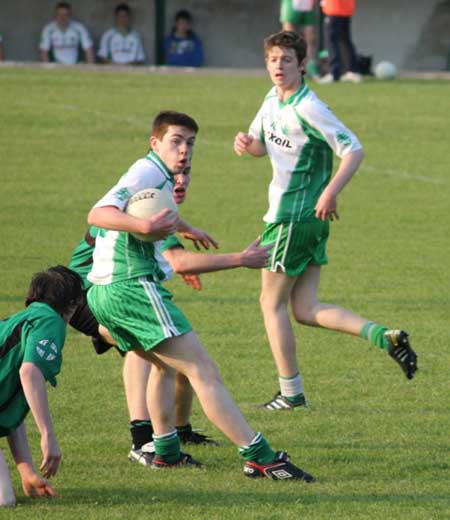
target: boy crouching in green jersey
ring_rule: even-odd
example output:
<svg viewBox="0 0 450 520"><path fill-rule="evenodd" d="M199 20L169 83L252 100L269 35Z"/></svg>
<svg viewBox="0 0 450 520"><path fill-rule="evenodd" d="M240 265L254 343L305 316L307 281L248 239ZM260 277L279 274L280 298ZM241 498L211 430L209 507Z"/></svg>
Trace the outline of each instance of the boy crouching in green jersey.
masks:
<svg viewBox="0 0 450 520"><path fill-rule="evenodd" d="M11 451L21 477L23 489L26 495L34 497L55 496L55 491L46 479L56 474L61 458L61 453L54 434L49 409L45 384L47 380L52 386L56 386L56 377L60 371L62 359L61 353L65 338L67 323L81 296L81 279L76 273L63 266L56 266L35 275L31 282L25 302L27 308L0 322L0 437L7 437ZM27 439L24 420L30 409L41 435L41 447L43 458L40 468L42 476L38 474L34 467ZM0 506L15 506L15 497L7 465L0 449Z"/></svg>

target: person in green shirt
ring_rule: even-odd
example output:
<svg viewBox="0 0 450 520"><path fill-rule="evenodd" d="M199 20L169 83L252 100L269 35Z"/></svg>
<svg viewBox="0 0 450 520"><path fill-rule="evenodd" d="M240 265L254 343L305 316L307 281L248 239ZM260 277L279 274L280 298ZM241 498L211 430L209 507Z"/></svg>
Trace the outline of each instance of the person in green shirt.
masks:
<svg viewBox="0 0 450 520"><path fill-rule="evenodd" d="M61 458L61 453L54 433L47 398L46 381L56 387L56 377L61 370L62 353L66 332L66 324L74 310L81 296L81 279L76 273L63 266L55 266L33 276L25 302L26 309L14 314L0 322L0 437L7 437L10 448L22 481L22 486L26 495L35 497L54 496L56 492L46 479L56 474ZM27 439L24 420L30 409L41 436L41 448L43 457L40 469L42 476L35 470ZM15 506L15 496L6 462L0 449L0 506Z"/></svg>

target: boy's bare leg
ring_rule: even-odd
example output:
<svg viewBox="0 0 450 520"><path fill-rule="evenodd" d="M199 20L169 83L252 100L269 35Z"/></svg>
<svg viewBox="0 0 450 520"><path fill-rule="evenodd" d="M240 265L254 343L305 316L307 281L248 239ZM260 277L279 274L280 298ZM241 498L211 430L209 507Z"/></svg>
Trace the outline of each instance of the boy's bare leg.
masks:
<svg viewBox="0 0 450 520"><path fill-rule="evenodd" d="M323 304L317 300L317 292L320 281L320 275L321 267L317 265L309 265L304 273L296 279L291 295L291 301L293 314L296 320L300 323L308 325L321 327L358 336L361 330L368 320L348 310L332 304Z"/></svg>
<svg viewBox="0 0 450 520"><path fill-rule="evenodd" d="M189 423L192 409L192 405L194 394L192 387L187 378L183 374L177 373L175 383L175 426L183 426Z"/></svg>
<svg viewBox="0 0 450 520"><path fill-rule="evenodd" d="M168 339L159 344L152 352L165 364L174 370L183 374L188 378L196 394L205 413L211 422L220 430L234 443L239 446L249 445L255 436L255 432L250 427L225 387L220 377L217 367L199 341L194 331L180 336ZM170 421L171 413L169 409L164 410L160 408L170 406L170 399L158 400L157 395L161 393L158 389L153 389L148 395L148 402L153 414L156 407L158 419L158 428L161 433L167 433L173 430L173 425ZM137 351L140 355L147 357L148 353L141 351Z"/></svg>
<svg viewBox="0 0 450 520"><path fill-rule="evenodd" d="M12 485L9 472L8 466L4 457L2 450L0 450L0 506L15 506L16 502L15 496Z"/></svg>
<svg viewBox="0 0 450 520"><path fill-rule="evenodd" d="M287 276L283 273L280 273L262 270L262 287L260 299L260 304L263 314L267 337L270 344L279 376L287 378L296 375L298 371L295 339L288 311L288 305L291 293L297 278Z"/></svg>
<svg viewBox="0 0 450 520"><path fill-rule="evenodd" d="M146 399L147 386L151 368L151 363L139 356L133 351L129 351L126 356L123 367L123 378L127 403L130 419L131 421L136 420L150 420Z"/></svg>

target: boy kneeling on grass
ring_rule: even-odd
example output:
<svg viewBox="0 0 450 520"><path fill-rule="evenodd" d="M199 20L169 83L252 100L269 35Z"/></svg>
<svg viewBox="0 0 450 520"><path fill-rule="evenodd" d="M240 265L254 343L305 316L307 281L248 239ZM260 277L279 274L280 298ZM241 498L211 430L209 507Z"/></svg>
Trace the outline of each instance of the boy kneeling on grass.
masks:
<svg viewBox="0 0 450 520"><path fill-rule="evenodd" d="M25 302L27 308L0 322L0 437L7 437L10 449L21 477L23 490L27 496L37 497L54 496L56 492L46 479L56 474L61 458L61 453L53 431L45 385L47 380L52 386L56 386L56 377L60 371L62 359L61 353L65 338L66 326L82 294L82 286L80 276L64 266L55 266L33 276ZM43 458L40 468L42 476L35 470L26 434L24 420L30 409L41 435L41 447ZM7 465L3 453L0 449L0 506L15 506L15 497Z"/></svg>

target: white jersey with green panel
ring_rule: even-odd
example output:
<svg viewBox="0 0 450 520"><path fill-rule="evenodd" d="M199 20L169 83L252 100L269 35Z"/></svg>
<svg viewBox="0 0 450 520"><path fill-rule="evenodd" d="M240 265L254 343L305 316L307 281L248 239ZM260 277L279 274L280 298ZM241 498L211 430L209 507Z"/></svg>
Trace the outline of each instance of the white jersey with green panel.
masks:
<svg viewBox="0 0 450 520"><path fill-rule="evenodd" d="M275 86L270 90L249 130L250 135L264 143L273 168L273 176L269 189L269 209L263 220L269 223L294 222L307 222L314 219L314 208L318 199L331 178L333 151L340 158L353 151L360 149L361 145L357 138L304 83L290 98L283 102L279 98Z"/></svg>
<svg viewBox="0 0 450 520"><path fill-rule="evenodd" d="M163 281L167 275L159 265L160 257L156 243L150 243L139 241L127 232L99 229L95 243L92 268L87 277L90 282L97 285L105 285L115 282L147 275L153 276L154 281ZM171 196L174 182L172 174L163 162L154 152L150 152L146 157L135 162L119 181L94 207L114 206L123 211L126 207L129 199L136 193L142 190L152 188L161 189Z"/></svg>
<svg viewBox="0 0 450 520"><path fill-rule="evenodd" d="M145 60L145 56L142 41L140 35L136 31L132 30L126 33L122 33L119 29L113 28L104 33L101 39L98 56L104 59L108 59L117 64L126 64L136 62L142 62Z"/></svg>

